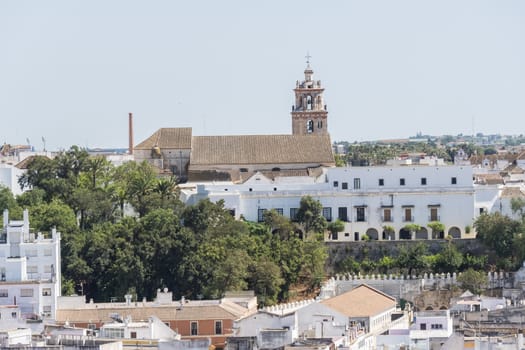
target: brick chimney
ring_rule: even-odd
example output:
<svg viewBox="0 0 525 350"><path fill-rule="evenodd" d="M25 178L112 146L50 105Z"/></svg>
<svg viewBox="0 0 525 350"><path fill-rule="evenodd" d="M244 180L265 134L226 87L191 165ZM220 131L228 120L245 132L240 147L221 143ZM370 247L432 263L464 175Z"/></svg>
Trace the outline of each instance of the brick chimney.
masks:
<svg viewBox="0 0 525 350"><path fill-rule="evenodd" d="M133 153L133 146L134 142L133 141L133 117L132 113L129 113L129 148L128 152L131 156Z"/></svg>

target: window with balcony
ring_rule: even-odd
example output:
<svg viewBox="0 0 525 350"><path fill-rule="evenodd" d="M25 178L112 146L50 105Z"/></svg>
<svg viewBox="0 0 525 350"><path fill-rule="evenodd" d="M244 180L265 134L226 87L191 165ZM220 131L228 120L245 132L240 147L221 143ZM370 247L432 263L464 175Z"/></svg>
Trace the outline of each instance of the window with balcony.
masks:
<svg viewBox="0 0 525 350"><path fill-rule="evenodd" d="M438 208L436 207L430 207L429 210L429 221L440 221L440 218L438 214Z"/></svg>
<svg viewBox="0 0 525 350"><path fill-rule="evenodd" d="M412 208L404 208L404 216L403 220L406 222L412 222L413 220L412 212Z"/></svg>
<svg viewBox="0 0 525 350"><path fill-rule="evenodd" d="M385 222L392 222L392 210L390 208L387 208L383 209L383 216L382 221Z"/></svg>

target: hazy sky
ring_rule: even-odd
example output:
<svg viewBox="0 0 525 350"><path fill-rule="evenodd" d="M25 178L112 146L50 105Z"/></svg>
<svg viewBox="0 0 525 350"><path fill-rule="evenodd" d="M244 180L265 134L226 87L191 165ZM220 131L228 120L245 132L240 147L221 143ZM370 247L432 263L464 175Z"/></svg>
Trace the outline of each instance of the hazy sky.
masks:
<svg viewBox="0 0 525 350"><path fill-rule="evenodd" d="M161 127L192 126L194 135L260 134L291 134L291 111L295 81L304 78L305 56L309 50L316 79L322 80L329 112L328 126L333 140L348 141L404 137L421 132L431 134L452 134L477 132L518 134L525 133L525 1L438 0L314 1L297 0L231 1L137 1L125 0L47 1L1 0L0 5L0 143L24 144L27 138L38 149L42 148L42 136L46 139L48 149L67 148L73 144L92 147L127 147L127 114L133 112L135 119L135 145Z"/></svg>

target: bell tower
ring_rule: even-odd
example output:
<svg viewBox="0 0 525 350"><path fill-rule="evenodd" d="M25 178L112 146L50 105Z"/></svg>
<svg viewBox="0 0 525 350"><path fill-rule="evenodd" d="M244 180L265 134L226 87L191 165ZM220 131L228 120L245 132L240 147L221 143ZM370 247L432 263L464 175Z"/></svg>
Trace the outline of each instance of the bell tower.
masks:
<svg viewBox="0 0 525 350"><path fill-rule="evenodd" d="M292 135L304 135L311 134L315 135L324 134L328 134L327 125L327 118L328 112L323 97L324 88L322 88L320 80L313 80L313 71L309 63L310 56L307 54L307 66L304 72L305 78L303 82L297 81L294 91L295 95L295 105L293 105L291 114L292 118Z"/></svg>

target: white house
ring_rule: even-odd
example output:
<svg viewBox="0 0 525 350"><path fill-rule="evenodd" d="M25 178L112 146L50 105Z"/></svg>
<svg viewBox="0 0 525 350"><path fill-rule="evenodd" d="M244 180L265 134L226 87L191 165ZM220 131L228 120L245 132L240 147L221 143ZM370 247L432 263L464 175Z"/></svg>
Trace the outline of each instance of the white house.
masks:
<svg viewBox="0 0 525 350"><path fill-rule="evenodd" d="M19 221L9 220L9 212L5 210L3 216L3 226L0 236L0 305L18 305L23 318L30 318L41 317L45 319L54 319L57 301L61 291L60 244L60 233L53 229L50 238L45 238L42 233L34 233L30 231L28 210L24 211L23 220Z"/></svg>
<svg viewBox="0 0 525 350"><path fill-rule="evenodd" d="M12 191L13 195L18 195L23 192L18 182L18 180L25 170L20 169L11 163L0 162L0 186L6 187Z"/></svg>
<svg viewBox="0 0 525 350"><path fill-rule="evenodd" d="M180 340L181 338L180 334L178 334L156 316L150 316L147 321L133 321L130 316L125 319L105 324L100 328L100 337L103 338L129 339L150 340Z"/></svg>
<svg viewBox="0 0 525 350"><path fill-rule="evenodd" d="M324 168L318 176L278 176L268 177L261 173L257 173L242 184L229 182L188 184L182 188L182 198L189 204L196 204L199 200L208 198L212 201L224 200L225 204L237 218L243 217L251 221L262 221L265 211L272 209L293 220L296 216L301 198L305 196L311 196L322 204L324 217L329 221L339 219L345 222L344 232L331 236L327 235L326 239L333 241L355 241L363 239L365 235L374 240L415 239L443 238L447 235L457 238L474 238L475 234L466 227L471 227L476 215L474 189L472 178L472 166L420 166L393 166ZM433 233L427 224L437 220L445 225L445 231ZM410 232L404 227L412 223L422 227L416 232ZM384 226L389 226L394 229L393 233L385 232Z"/></svg>
<svg viewBox="0 0 525 350"><path fill-rule="evenodd" d="M449 310L438 310L436 311L424 311L415 313L412 324L407 328L399 328L395 327L390 329L387 334L378 335L376 338L376 347L382 349L399 349L402 345L411 349L442 349L442 345L453 335L453 321L451 316Z"/></svg>

